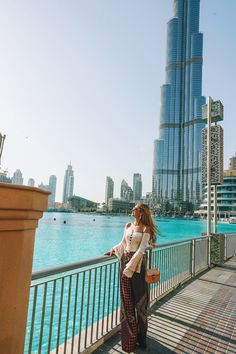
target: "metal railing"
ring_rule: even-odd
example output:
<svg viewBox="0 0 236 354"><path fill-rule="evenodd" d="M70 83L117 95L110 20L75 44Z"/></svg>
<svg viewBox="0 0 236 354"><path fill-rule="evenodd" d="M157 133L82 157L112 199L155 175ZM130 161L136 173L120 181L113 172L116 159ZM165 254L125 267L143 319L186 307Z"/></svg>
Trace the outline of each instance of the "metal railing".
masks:
<svg viewBox="0 0 236 354"><path fill-rule="evenodd" d="M120 321L119 316L120 297L119 292L119 264L116 257L102 257L34 273L32 279L28 317L28 322L25 345L25 353L81 353L102 341L113 330L117 330ZM208 268L210 264L210 237L205 237L186 239L186 240L158 245L158 247L148 251L150 259L151 266L159 266L161 277L159 284L152 284L150 288L150 305L154 303L161 297L182 283L193 277L198 273ZM228 258L235 253L236 245L236 235L225 238L225 257Z"/></svg>

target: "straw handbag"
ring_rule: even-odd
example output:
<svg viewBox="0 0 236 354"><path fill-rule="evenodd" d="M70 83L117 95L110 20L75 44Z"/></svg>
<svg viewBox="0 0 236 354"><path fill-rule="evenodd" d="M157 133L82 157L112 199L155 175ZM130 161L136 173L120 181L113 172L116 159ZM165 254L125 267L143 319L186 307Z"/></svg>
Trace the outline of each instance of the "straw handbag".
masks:
<svg viewBox="0 0 236 354"><path fill-rule="evenodd" d="M160 273L158 269L159 268L154 268L148 269L147 267L145 277L145 281L149 284L158 282L160 279Z"/></svg>

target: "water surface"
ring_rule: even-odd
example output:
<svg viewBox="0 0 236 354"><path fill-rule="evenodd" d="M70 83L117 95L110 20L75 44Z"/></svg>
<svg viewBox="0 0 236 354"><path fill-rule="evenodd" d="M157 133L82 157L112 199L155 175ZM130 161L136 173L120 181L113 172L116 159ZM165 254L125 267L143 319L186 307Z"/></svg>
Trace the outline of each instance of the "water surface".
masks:
<svg viewBox="0 0 236 354"><path fill-rule="evenodd" d="M76 213L45 213L40 222L36 233L36 237L33 266L33 270L38 270L84 260L101 256L114 245L120 242L123 234L125 224L133 220L130 216L113 216ZM169 218L156 218L155 221L160 231L157 240L157 244L199 236L206 231L206 221ZM230 224L218 224L219 232L236 232L236 225Z"/></svg>

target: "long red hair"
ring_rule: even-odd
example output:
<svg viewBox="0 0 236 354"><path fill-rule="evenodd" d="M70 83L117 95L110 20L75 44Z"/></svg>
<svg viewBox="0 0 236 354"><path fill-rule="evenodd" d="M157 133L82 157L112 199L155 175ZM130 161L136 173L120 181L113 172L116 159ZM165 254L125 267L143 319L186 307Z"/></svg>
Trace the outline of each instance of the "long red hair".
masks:
<svg viewBox="0 0 236 354"><path fill-rule="evenodd" d="M156 241L156 236L159 232L159 231L155 224L153 220L149 206L143 203L139 203L138 202L137 207L142 213L140 220L141 221L143 225L148 226L150 229L150 242L152 247L155 245Z"/></svg>

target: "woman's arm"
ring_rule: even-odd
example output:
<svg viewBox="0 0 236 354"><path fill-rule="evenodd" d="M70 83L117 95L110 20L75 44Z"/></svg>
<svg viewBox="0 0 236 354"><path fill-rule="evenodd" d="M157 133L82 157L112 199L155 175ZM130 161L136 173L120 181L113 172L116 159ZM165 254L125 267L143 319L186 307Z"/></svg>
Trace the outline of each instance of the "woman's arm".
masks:
<svg viewBox="0 0 236 354"><path fill-rule="evenodd" d="M113 247L112 248L109 252L105 253L105 255L110 255L115 254L118 259L120 260L124 252L125 247L126 243L125 237L126 233L126 229L131 225L131 223L127 223L129 224L126 224L122 239L120 243Z"/></svg>

